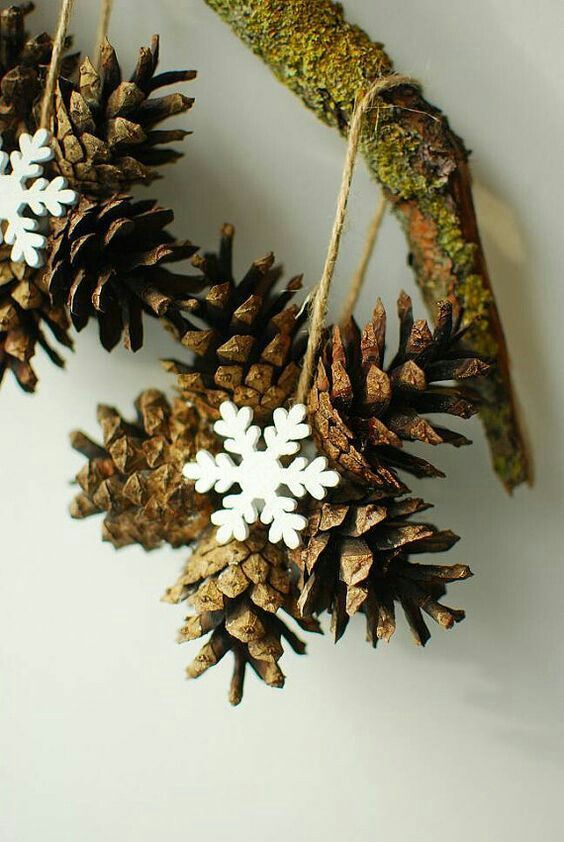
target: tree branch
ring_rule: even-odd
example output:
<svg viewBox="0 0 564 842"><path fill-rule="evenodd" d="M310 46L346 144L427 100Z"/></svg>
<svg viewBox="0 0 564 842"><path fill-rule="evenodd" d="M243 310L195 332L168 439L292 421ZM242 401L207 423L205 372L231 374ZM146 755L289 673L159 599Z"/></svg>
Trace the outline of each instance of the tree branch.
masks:
<svg viewBox="0 0 564 842"><path fill-rule="evenodd" d="M483 317L468 335L468 344L479 353L498 361L493 374L485 383L476 382L485 404L481 414L490 444L494 468L509 491L530 477L527 454L520 426L511 384L507 349L479 235L471 192L471 181L464 144L450 128L445 116L408 85L383 94L380 108L369 114L361 146L370 170L382 186L405 230L417 280L429 307L453 290L470 318ZM371 41L366 33L345 21L341 5L327 0L206 0L207 4L222 16L234 31L319 118L346 136L356 96L377 78L393 71L393 66L382 45Z"/></svg>

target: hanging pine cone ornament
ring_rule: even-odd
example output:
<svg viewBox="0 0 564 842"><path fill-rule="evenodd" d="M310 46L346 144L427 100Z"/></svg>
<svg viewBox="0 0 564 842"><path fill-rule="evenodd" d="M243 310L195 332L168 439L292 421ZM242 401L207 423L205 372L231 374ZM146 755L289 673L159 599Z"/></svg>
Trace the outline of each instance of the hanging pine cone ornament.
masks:
<svg viewBox="0 0 564 842"><path fill-rule="evenodd" d="M30 362L39 344L56 365L62 366L64 362L51 341L72 348L68 332L69 324L64 308L52 302L47 292L43 276L38 268L42 263L46 241L39 223L34 217L65 212L67 206L74 198L63 184L36 177L42 175L43 165L52 153L46 144L47 133L37 132L35 109L42 97L44 82L52 56L53 42L47 33L31 39L25 31L25 18L35 8L32 2L0 10L0 108L1 162L0 221L2 228L2 242L11 244L0 246L0 382L7 370L11 370L20 386L27 392L35 391L37 378ZM79 62L75 55L63 59L61 72L71 74ZM64 49L70 47L71 39L66 38ZM11 152L17 152L17 160L10 159Z"/></svg>
<svg viewBox="0 0 564 842"><path fill-rule="evenodd" d="M243 540L218 541L218 531L211 523L212 515L219 505L219 497L212 492L200 495L183 477L184 466L194 460L197 452L218 453L222 445L206 419L179 397L171 406L161 392L149 389L136 399L137 421L128 424L113 407L99 406L98 419L102 429L103 444L97 444L80 431L71 435L72 446L89 460L76 478L81 490L71 505L71 515L77 519L103 514L102 538L118 548L135 543L150 551L167 542L172 547L190 547L194 549L177 584L167 592L166 601L175 603L188 598L196 611L181 631L181 640L190 640L213 633L189 668L188 675L196 678L232 650L235 661L229 700L235 705L241 700L245 670L248 664L268 686L282 687L285 679L278 662L283 652L283 639L300 655L306 648L279 614L285 613L306 631L320 631L316 619L302 617L297 605L297 576L285 546L269 542L269 531L260 524L253 524Z"/></svg>
<svg viewBox="0 0 564 842"><path fill-rule="evenodd" d="M106 39L101 50L98 70L87 57L81 65L77 81L72 81L61 76L55 104L54 123L55 167L81 195L107 196L128 189L134 183L149 184L158 174L158 167L182 157L177 150L168 148L168 144L182 140L189 132L178 129L156 128L167 118L184 113L192 107L193 99L177 92L159 96L153 95L162 88L191 80L197 72L184 70L156 73L159 60L159 37L154 35L150 48L141 48L138 62L129 81L123 81L122 71L113 47Z"/></svg>
<svg viewBox="0 0 564 842"><path fill-rule="evenodd" d="M284 405L294 392L299 373L299 365L305 345L305 334L298 335L307 314L291 301L301 288L302 276L293 277L282 289L276 286L282 271L275 265L272 253L255 261L239 283L234 280L232 265L233 227L227 224L222 229L219 253L195 256L193 263L202 272L207 288L205 296L199 298L194 314L200 323L190 322L178 338L196 356L192 365L173 360L164 361L165 367L176 375L182 396L197 406L201 413L215 420L219 417L219 406L228 399L238 406L252 407L256 423L267 423L276 408Z"/></svg>
<svg viewBox="0 0 564 842"><path fill-rule="evenodd" d="M469 567L459 564L452 565L420 564L411 561L411 556L423 553L434 553L448 551L459 538L450 531L441 531L429 523L411 521L411 517L429 508L421 499L380 497L344 486L330 502L313 503L302 547L293 552L293 558L301 572L299 606L305 617L329 612L335 641L343 635L351 616L359 612L365 613L367 628L367 639L374 647L380 639L389 640L396 629L395 604L401 605L416 643L424 646L431 634L423 618L423 611L446 630L464 618L464 611L449 608L438 601L446 594L446 584L466 579L472 575Z"/></svg>
<svg viewBox="0 0 564 842"><path fill-rule="evenodd" d="M93 442L84 433L76 432L71 435L72 446L87 458L87 463L76 478L81 490L72 503L71 514L75 519L103 514L102 539L110 542L117 548L136 543L148 550L155 549L165 542L174 547L189 545L208 526L213 504L209 497L197 494L182 478L182 467L201 447L213 451L217 448L216 440L208 424L200 418L196 410L177 400L171 406L163 394L156 390L146 390L136 400L137 418L135 423L128 423L111 407L99 406L98 418L102 431L103 445Z"/></svg>
<svg viewBox="0 0 564 842"><path fill-rule="evenodd" d="M13 262L10 257L11 248L3 244L0 248L0 384L7 370L12 372L21 388L28 392L34 392L38 380L30 362L38 345L45 351L52 362L63 367L63 360L52 345L52 339L68 348L72 348L72 342L67 333L69 325L64 308L53 306L44 286L41 273L22 262Z"/></svg>
<svg viewBox="0 0 564 842"><path fill-rule="evenodd" d="M427 461L406 451L402 443L416 441L434 445L448 443L457 447L471 443L467 438L428 419L427 414L440 413L467 419L477 411L476 397L470 390L459 385L442 385L443 381L464 380L484 375L490 366L463 346L462 339L468 326L462 328L462 313L454 301L449 299L439 303L435 330L431 331L426 321L413 321L411 299L402 292L398 302L400 325L399 347L391 363L385 366L386 314L379 300L370 323L361 331L352 319L344 328L333 328L322 352L308 402L309 415L318 447L344 475L386 493L395 494L407 490L395 471L400 470L419 477L445 476Z"/></svg>
<svg viewBox="0 0 564 842"><path fill-rule="evenodd" d="M169 321L177 327L183 320L180 312L194 307L192 293L201 289L204 281L174 273L167 266L194 255L196 248L188 241L176 241L165 228L173 219L172 211L158 206L154 200L133 201L129 196L117 196L99 201L82 197L76 207L63 219L53 221L46 271L46 284L53 301L59 306L67 306L74 326L80 332L91 317L98 319L101 344L110 351L123 336L125 346L134 351L139 349L143 342L142 313Z"/></svg>
<svg viewBox="0 0 564 842"><path fill-rule="evenodd" d="M9 151L16 147L17 138L22 131L33 133L37 127L34 107L41 98L44 83L51 57L53 41L47 33L31 38L26 31L26 17L34 8L34 4L29 2L11 6L0 11L0 131L3 141L3 149ZM61 75L66 78L72 77L78 67L79 62L78 54L64 57L61 68ZM64 49L70 48L73 40L67 36Z"/></svg>
<svg viewBox="0 0 564 842"><path fill-rule="evenodd" d="M242 700L246 667L250 667L270 687L283 687L285 678L278 663L284 651L283 640L298 654L304 654L305 646L280 615L287 615L302 628L311 632L320 631L316 621L302 617L297 607L297 592L286 551L269 542L266 530L256 525L244 541L233 540L223 546L217 543L215 530L210 530L201 540L190 557L177 583L167 591L164 600L174 604L187 599L194 611L179 632L179 642L191 641L211 633L210 637L188 668L187 673L190 678L196 678L215 665L229 652L233 653L234 664L229 694L230 703L236 705Z"/></svg>

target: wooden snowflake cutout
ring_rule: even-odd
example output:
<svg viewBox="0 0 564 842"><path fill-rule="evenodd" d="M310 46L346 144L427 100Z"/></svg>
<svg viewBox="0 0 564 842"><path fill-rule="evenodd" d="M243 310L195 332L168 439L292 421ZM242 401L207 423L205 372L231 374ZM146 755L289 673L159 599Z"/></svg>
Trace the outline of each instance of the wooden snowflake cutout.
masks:
<svg viewBox="0 0 564 842"><path fill-rule="evenodd" d="M48 214L57 217L65 215L68 206L73 205L77 198L76 192L67 188L66 178L59 176L50 181L42 177L44 164L53 158L54 154L50 146L50 132L41 128L32 136L24 132L19 139L20 150L14 150L9 156L6 152L0 151L0 220L8 223L4 233L0 229L0 241L12 245L11 260L15 262L25 261L31 268L39 268L43 263L43 253L48 239L38 231L40 222L34 217L42 217ZM33 182L29 187L27 183L31 178ZM35 216L25 215L30 211ZM7 172L9 163L12 171ZM0 150L3 144L0 136Z"/></svg>
<svg viewBox="0 0 564 842"><path fill-rule="evenodd" d="M337 485L340 478L336 471L328 470L326 457L317 457L310 461L302 456L292 459L286 466L280 461L282 457L292 456L300 450L302 441L310 436L312 428L305 422L306 409L303 404L294 405L290 410L278 407L273 414L273 424L262 431L258 426L252 425L253 411L249 407L239 408L230 401L224 401L220 407L221 419L214 424L214 430L225 439L224 452L214 456L205 450L198 451L195 461L185 464L183 473L186 477L196 481L195 490L202 494L213 488L222 495L235 485L240 487L240 492L222 498L223 507L212 514L211 520L218 528L217 541L223 544L234 538L242 542L249 536L249 525L260 521L264 524L270 524L269 541L276 544L282 539L288 548L294 549L300 544L300 534L308 520L296 512L297 500L307 494L319 500L326 496L326 489ZM281 488L286 488L291 496L281 493ZM237 455L237 461L233 461L229 453ZM262 434L264 447L259 447Z"/></svg>

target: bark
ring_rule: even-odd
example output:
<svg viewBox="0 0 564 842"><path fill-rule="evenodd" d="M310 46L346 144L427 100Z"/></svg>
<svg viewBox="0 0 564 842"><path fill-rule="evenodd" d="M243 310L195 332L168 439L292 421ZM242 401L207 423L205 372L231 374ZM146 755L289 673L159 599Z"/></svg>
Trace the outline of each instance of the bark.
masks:
<svg viewBox="0 0 564 842"><path fill-rule="evenodd" d="M426 303L430 306L453 290L470 318L481 317L467 337L472 350L498 361L492 376L475 385L485 399L481 414L490 444L494 468L509 491L530 478L526 448L520 427L511 381L507 349L479 235L472 198L468 154L461 139L451 130L446 117L414 88L406 85L383 94L380 108L369 113L361 147L370 171L382 186L405 230L415 274ZM393 71L393 64L380 43L372 42L366 33L345 21L341 5L327 0L205 0L233 30L320 119L346 136L356 96L377 78Z"/></svg>

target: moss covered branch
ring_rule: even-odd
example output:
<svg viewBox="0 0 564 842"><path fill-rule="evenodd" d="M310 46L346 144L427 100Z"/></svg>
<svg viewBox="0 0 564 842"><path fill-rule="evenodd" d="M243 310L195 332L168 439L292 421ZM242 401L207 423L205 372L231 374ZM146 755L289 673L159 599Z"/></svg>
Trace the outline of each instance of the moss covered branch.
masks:
<svg viewBox="0 0 564 842"><path fill-rule="evenodd" d="M491 448L494 467L508 490L528 479L528 464L511 385L507 349L488 274L476 221L465 145L450 128L446 117L414 88L405 85L383 95L382 107L369 116L361 147L370 170L382 186L405 230L416 277L428 306L453 290L470 317L483 317L467 338L473 349L498 361L495 372L485 385L477 384L484 398L482 417ZM373 42L359 27L346 23L341 5L327 0L206 0L209 6L221 15L234 31L319 118L346 136L356 95L377 78L393 71L392 63L381 44Z"/></svg>

